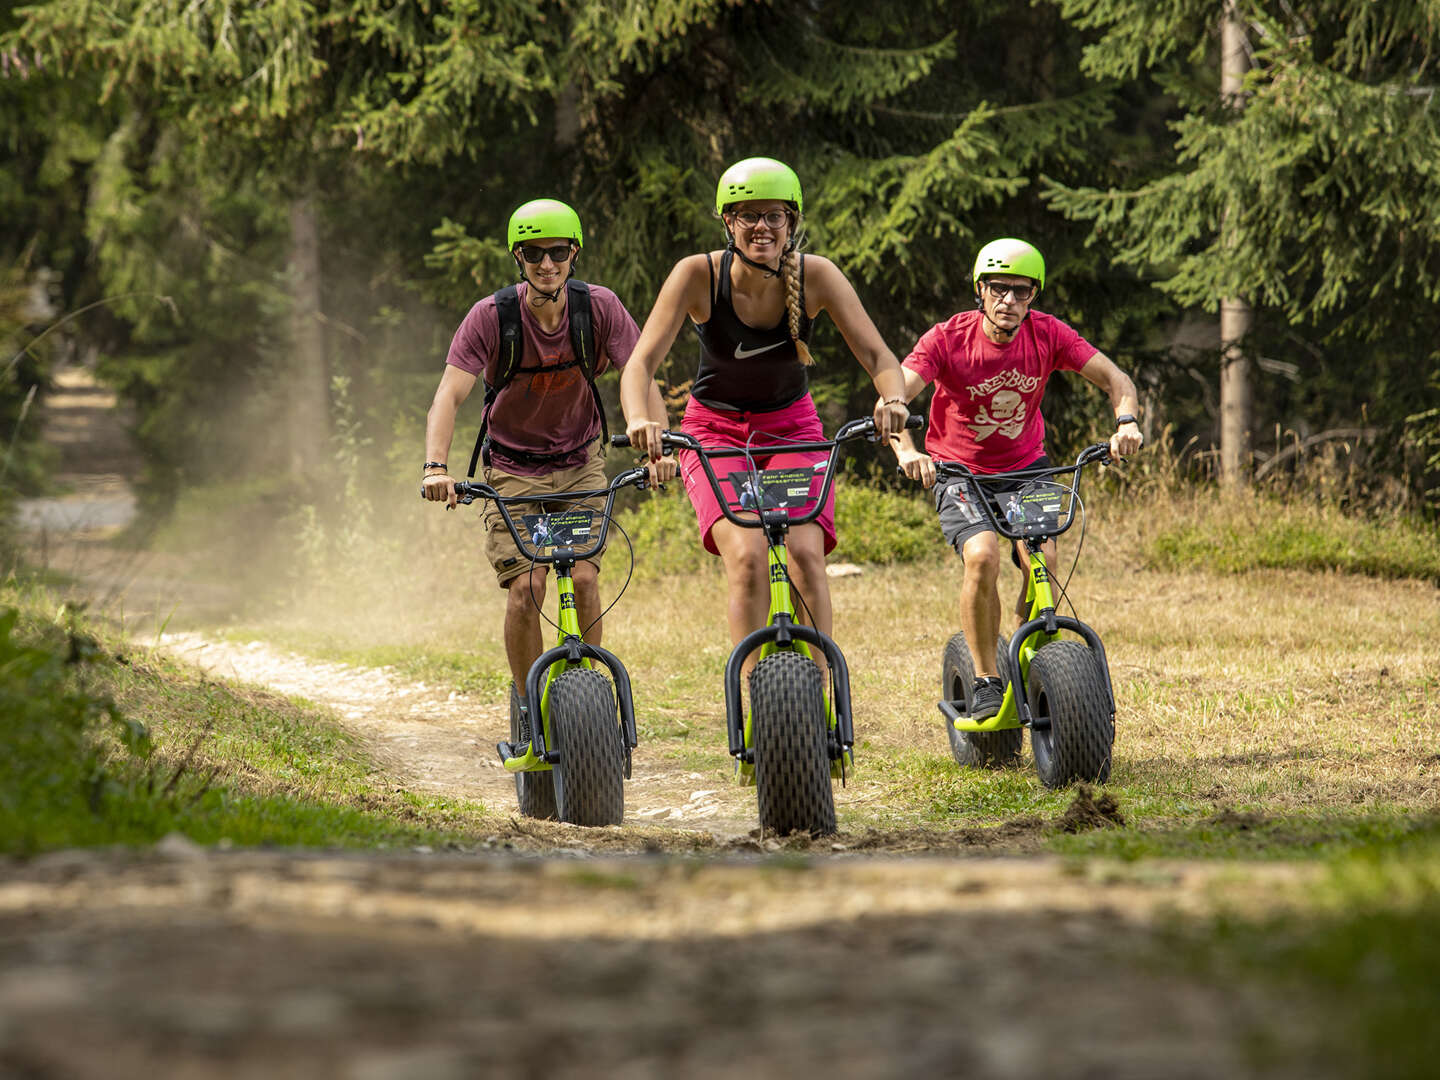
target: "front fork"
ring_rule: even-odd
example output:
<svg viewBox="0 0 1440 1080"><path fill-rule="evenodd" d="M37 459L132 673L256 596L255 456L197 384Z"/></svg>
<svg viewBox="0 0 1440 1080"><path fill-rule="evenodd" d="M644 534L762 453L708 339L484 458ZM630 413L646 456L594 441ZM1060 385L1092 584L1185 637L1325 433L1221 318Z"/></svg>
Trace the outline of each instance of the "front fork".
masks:
<svg viewBox="0 0 1440 1080"><path fill-rule="evenodd" d="M1102 672L1110 710L1114 714L1114 703L1106 655L1100 638L1089 626L1078 620L1056 614L1048 568L1038 543L1032 548L1027 541L1029 568L1026 600L1031 617L1014 632L1008 646L1009 670L1012 674L1000 710L995 716L983 721L971 721L948 702L941 702L941 711L957 730L969 732L988 732L1026 726L1048 727L1048 719L1034 716L1026 690L1031 659L1039 648L1059 638L1059 630L1069 630L1083 639L1096 656Z"/></svg>
<svg viewBox="0 0 1440 1080"><path fill-rule="evenodd" d="M766 626L750 633L732 650L724 674L729 752L740 764L749 765L754 761L751 719L745 715L741 692L741 673L746 657L758 647L762 659L782 649L795 649L811 657L811 648L819 648L830 666L834 688L831 725L838 754L842 757L852 752L854 737L848 666L838 646L830 637L811 627L795 621L783 542L772 542L768 547L770 590L770 619Z"/></svg>
<svg viewBox="0 0 1440 1080"><path fill-rule="evenodd" d="M631 752L638 742L631 685L627 671L619 659L609 651L585 642L581 636L573 584L573 565L557 564L557 591L559 595L558 639L555 646L541 654L530 667L526 679L526 697L529 702L539 702L540 723L531 725L532 741L526 755L504 760L508 771L545 770L559 761L559 752L550 748L553 742L549 712L549 693L557 676L568 668L578 666L593 667L596 660L610 671L615 690L626 751L625 776L629 778L631 771Z"/></svg>

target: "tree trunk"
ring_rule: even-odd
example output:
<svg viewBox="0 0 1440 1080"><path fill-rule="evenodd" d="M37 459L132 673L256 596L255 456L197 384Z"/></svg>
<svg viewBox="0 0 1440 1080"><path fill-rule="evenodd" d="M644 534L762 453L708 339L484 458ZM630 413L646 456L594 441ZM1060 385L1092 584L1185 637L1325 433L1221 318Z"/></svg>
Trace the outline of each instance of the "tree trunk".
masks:
<svg viewBox="0 0 1440 1080"><path fill-rule="evenodd" d="M289 443L290 473L297 478L306 473L312 473L327 454L329 427L329 377L321 312L321 272L317 217L313 198L307 193L292 199L289 209L291 241L288 269L292 299L291 320L293 360L286 377L289 409Z"/></svg>
<svg viewBox="0 0 1440 1080"><path fill-rule="evenodd" d="M1233 297L1222 299L1220 311L1221 362L1220 383L1220 441L1222 482L1229 487L1241 487L1248 483L1251 469L1252 382L1250 361L1243 352L1243 340L1251 325L1253 311L1246 300ZM1222 28L1221 86L1222 102L1233 108L1243 108L1242 92L1244 75L1249 67L1248 45L1243 24L1237 16L1233 0L1226 0Z"/></svg>
<svg viewBox="0 0 1440 1080"><path fill-rule="evenodd" d="M1243 340L1251 325L1252 313L1250 306L1242 300L1222 300L1220 326L1221 341L1220 404L1221 469L1222 480L1227 486L1238 487L1248 483L1252 464L1251 449L1252 390L1250 361L1243 352Z"/></svg>

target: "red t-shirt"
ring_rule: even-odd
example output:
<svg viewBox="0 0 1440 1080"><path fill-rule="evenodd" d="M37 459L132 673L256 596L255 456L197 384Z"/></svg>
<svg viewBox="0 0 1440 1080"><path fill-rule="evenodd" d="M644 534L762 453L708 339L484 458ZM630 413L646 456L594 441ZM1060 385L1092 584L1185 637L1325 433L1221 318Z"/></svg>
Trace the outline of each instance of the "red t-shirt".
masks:
<svg viewBox="0 0 1440 1080"><path fill-rule="evenodd" d="M489 431L495 443L540 455L574 450L563 458L543 464L523 464L507 457L499 445L492 448L492 457L505 471L523 475L538 475L583 464L589 458L589 444L602 430L591 392L579 365L551 371L574 359L567 314L554 333L547 333L538 325L526 301L528 282L518 284L523 344L522 367L541 365L542 370L531 373L521 371L499 392L490 414ZM493 294L478 301L464 318L452 340L446 362L490 382L497 377L499 360L499 323ZM589 284L597 354L596 376L613 366L622 369L639 338L637 325L617 296L606 287Z"/></svg>
<svg viewBox="0 0 1440 1080"><path fill-rule="evenodd" d="M928 455L937 460L960 462L978 472L992 473L1025 467L1044 453L1044 424L1040 408L1049 374L1058 369L1077 371L1098 351L1066 323L1046 313L1031 311L1012 341L999 346L984 336L981 311L964 311L925 332L903 364L935 387L925 442Z"/></svg>

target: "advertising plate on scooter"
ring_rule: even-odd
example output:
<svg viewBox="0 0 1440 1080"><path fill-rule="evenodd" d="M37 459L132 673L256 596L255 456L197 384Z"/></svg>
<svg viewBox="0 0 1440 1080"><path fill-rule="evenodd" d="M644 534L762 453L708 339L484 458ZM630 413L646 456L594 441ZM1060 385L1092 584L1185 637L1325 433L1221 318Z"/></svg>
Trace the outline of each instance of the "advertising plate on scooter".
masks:
<svg viewBox="0 0 1440 1080"><path fill-rule="evenodd" d="M817 472L811 467L792 467L751 472L732 472L726 478L736 493L730 504L743 510L799 508L812 501L810 497L811 482Z"/></svg>
<svg viewBox="0 0 1440 1080"><path fill-rule="evenodd" d="M594 511L587 509L572 509L543 515L523 514L524 528L522 532L534 549L561 546L581 547L590 545Z"/></svg>
<svg viewBox="0 0 1440 1080"><path fill-rule="evenodd" d="M1015 492L1003 494L999 498L1001 512L1011 528L1023 535L1045 535L1057 531L1066 512L1065 505L1070 488L1050 481L1031 481Z"/></svg>

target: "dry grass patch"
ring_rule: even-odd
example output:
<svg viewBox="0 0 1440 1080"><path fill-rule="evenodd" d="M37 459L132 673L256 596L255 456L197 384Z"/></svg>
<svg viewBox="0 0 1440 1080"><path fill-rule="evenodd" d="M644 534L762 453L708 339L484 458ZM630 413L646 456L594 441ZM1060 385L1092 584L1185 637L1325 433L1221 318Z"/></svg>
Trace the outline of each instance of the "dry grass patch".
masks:
<svg viewBox="0 0 1440 1080"><path fill-rule="evenodd" d="M1435 773L1440 767L1440 592L1424 581L1281 569L1220 573L1208 568L1147 569L1146 536L1204 510L1200 497L1154 500L1096 489L1084 550L1068 587L1078 615L1095 627L1107 644L1118 706L1116 753L1111 785L1133 827L1202 822L1226 808L1272 815L1391 814L1440 809ZM1036 814L1056 820L1068 800L1041 788L1028 764L1007 774L960 772L950 758L937 703L942 649L958 625L959 560L948 553L832 580L837 639L849 660L856 711L858 771L837 798L843 829L856 830L916 827L975 828ZM721 677L730 648L725 627L726 588L716 559L690 574L634 580L606 620L604 643L625 661L634 682L642 743L654 768L694 770L723 790L725 804L741 814L754 795L731 788ZM401 672L501 700L508 679L500 636L504 597L476 559L463 584L397 589L393 580L363 579L261 633L273 640L336 658L397 664ZM627 560L622 545L611 548L601 582L611 598L624 580ZM1066 583L1080 536L1077 529L1062 538L1057 577ZM451 533L478 545L478 530L468 520ZM1001 594L1013 597L1020 574L1007 568Z"/></svg>

